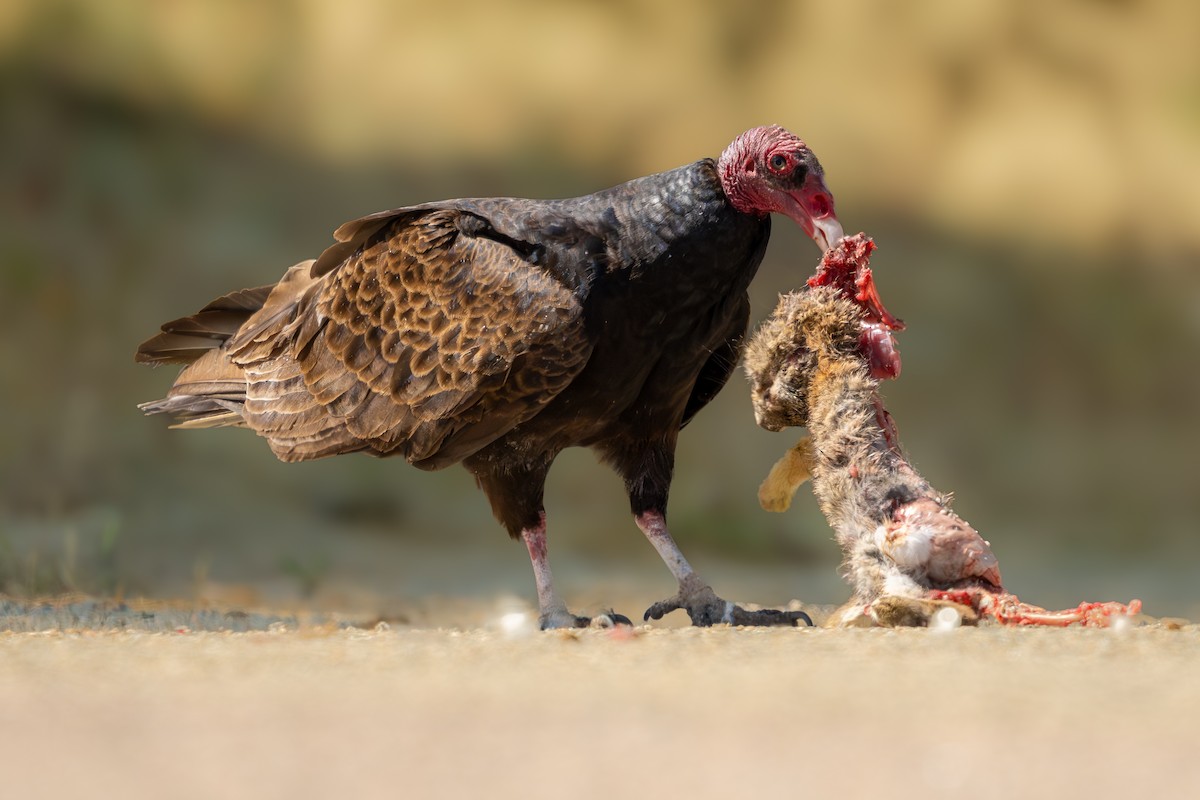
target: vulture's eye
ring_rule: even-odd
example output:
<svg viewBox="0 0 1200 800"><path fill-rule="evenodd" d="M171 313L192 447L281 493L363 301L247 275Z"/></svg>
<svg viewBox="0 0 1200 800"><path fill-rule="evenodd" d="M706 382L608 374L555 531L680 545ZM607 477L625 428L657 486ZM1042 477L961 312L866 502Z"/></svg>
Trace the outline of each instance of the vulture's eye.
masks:
<svg viewBox="0 0 1200 800"><path fill-rule="evenodd" d="M775 171L779 172L784 170L789 160L782 154L777 153L770 158L769 163L770 167Z"/></svg>

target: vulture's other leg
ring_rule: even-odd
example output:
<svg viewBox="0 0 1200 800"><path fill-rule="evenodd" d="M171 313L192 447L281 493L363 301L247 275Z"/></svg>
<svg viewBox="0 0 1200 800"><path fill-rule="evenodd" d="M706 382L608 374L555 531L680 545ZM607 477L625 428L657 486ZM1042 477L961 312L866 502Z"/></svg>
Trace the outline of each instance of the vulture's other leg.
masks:
<svg viewBox="0 0 1200 800"><path fill-rule="evenodd" d="M548 560L545 516L544 511L539 514L539 521L536 525L523 529L520 535L528 550L535 578L539 612L539 624L542 629L586 627L592 622L589 618L572 614L553 586L553 580Z"/></svg>
<svg viewBox="0 0 1200 800"><path fill-rule="evenodd" d="M479 486L487 496L497 519L503 524L513 538L519 538L528 550L535 578L539 613L539 624L542 629L587 627L591 624L632 624L627 617L611 612L595 619L571 613L555 589L547 554L546 520L543 505L544 485L552 457L543 463L497 468L492 464L468 464Z"/></svg>
<svg viewBox="0 0 1200 800"><path fill-rule="evenodd" d="M637 524L679 583L679 590L675 596L654 604L645 612L644 619L659 619L669 612L680 609L686 610L693 625L705 627L720 623L761 626L772 625L795 626L802 619L807 626L812 624L811 618L803 611L782 611L770 609L748 611L718 596L690 565L671 536L666 526L664 513L654 510L636 515Z"/></svg>
<svg viewBox="0 0 1200 800"><path fill-rule="evenodd" d="M679 583L679 590L674 597L653 604L644 614L644 620L659 619L669 612L680 609L686 610L694 626L708 626L723 623L738 625L777 625L794 626L802 619L811 626L811 619L803 612L786 612L773 610L747 611L719 597L691 566L671 536L666 524L665 511L673 467L673 452L663 447L624 462L624 473L631 506L638 526Z"/></svg>
<svg viewBox="0 0 1200 800"><path fill-rule="evenodd" d="M539 611L539 625L542 630L561 628L579 628L592 626L609 627L617 625L632 625L632 620L611 610L594 618L572 614L555 589L547 555L547 547L545 515L543 510L538 525L521 530L521 538L528 550L535 577Z"/></svg>

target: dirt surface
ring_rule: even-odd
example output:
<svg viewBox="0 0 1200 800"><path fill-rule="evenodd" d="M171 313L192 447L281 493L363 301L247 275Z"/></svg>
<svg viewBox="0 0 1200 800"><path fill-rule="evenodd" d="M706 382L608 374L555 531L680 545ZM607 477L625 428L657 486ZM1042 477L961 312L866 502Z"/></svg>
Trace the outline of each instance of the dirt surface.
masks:
<svg viewBox="0 0 1200 800"><path fill-rule="evenodd" d="M124 609L7 606L8 627L41 614L50 631L0 633L0 706L5 736L0 758L6 797L508 797L539 798L827 796L854 797L1071 797L1198 796L1200 771L1195 755L1200 726L1200 626L1156 624L1122 629L788 630L660 628L539 633L531 629L528 616L476 603L477 628L435 628L311 617L209 612L128 604ZM99 630L116 613L144 622L141 630ZM232 619L246 632L201 631L184 625L223 627Z"/></svg>

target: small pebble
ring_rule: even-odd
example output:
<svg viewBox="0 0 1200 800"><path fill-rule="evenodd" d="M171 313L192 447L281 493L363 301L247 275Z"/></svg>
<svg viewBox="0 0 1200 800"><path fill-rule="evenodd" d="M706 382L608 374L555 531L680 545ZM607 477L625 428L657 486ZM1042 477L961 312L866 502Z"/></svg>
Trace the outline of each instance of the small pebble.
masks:
<svg viewBox="0 0 1200 800"><path fill-rule="evenodd" d="M525 636L531 634L535 627L530 617L527 613L519 611L514 611L502 615L499 620L499 626L502 632L507 636L512 637Z"/></svg>
<svg viewBox="0 0 1200 800"><path fill-rule="evenodd" d="M939 609L931 617L929 626L936 631L949 631L960 627L962 619L958 610L952 607L947 606Z"/></svg>

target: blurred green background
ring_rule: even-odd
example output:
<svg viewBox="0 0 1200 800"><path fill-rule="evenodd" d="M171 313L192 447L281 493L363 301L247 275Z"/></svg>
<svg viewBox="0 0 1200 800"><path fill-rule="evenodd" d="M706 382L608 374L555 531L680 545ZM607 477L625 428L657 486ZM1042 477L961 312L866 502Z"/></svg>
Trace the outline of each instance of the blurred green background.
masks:
<svg viewBox="0 0 1200 800"><path fill-rule="evenodd" d="M523 548L507 541L465 471L424 472L359 456L285 467L246 431L175 432L135 411L135 403L162 396L174 372L135 367L132 351L161 324L229 290L274 281L290 263L318 254L340 222L381 209L458 195L574 196L718 153L743 128L777 122L802 135L822 159L847 232L865 230L877 239L876 276L890 309L906 319L903 378L885 389L907 450L919 468L994 545L1011 588L1044 605L1141 595L1151 613L1197 614L1200 584L1200 6L1187 0L862 2L347 2L41 2L0 6L0 398L0 590L24 595L65 589L279 602L300 598L347 604L441 593L533 592ZM786 515L761 512L754 496L761 477L796 437L755 428L745 383L737 378L683 436L670 515L677 539L706 575L783 575L791 597L837 603L836 545L807 492ZM594 585L656 574L645 599L671 591L670 580L629 519L619 481L583 451L565 453L549 482L552 551L569 600ZM818 252L782 218L753 294L756 321L812 271Z"/></svg>

